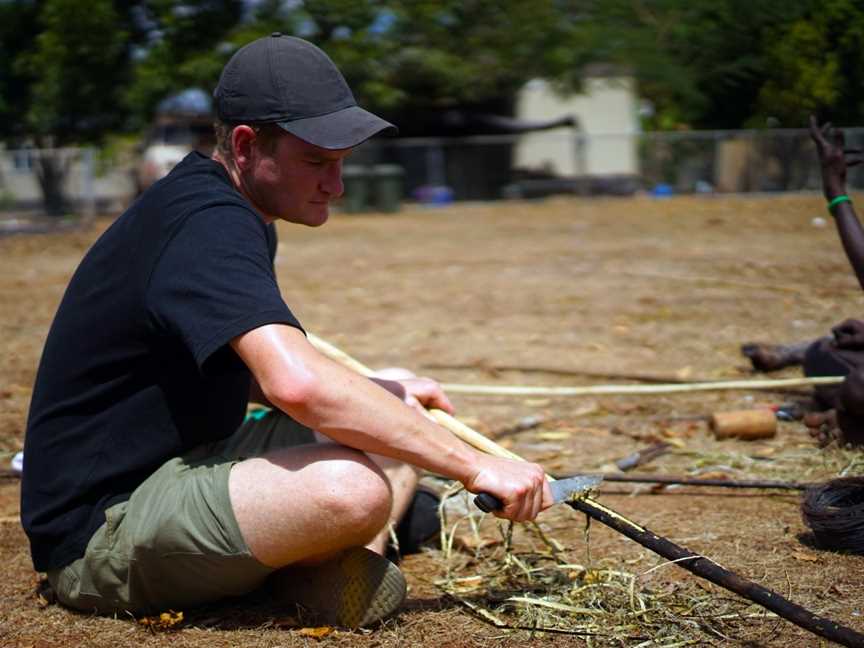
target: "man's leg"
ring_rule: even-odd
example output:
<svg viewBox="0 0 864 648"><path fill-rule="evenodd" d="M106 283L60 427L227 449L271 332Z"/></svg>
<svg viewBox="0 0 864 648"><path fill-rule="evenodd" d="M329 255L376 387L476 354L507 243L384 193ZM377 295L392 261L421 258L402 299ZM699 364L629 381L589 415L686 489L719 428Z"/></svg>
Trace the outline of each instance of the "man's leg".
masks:
<svg viewBox="0 0 864 648"><path fill-rule="evenodd" d="M761 343L746 343L741 346L741 353L750 360L755 371L766 372L776 371L787 367L801 365L804 361L806 352L811 345L821 340L812 341L802 342L785 345L776 345Z"/></svg>
<svg viewBox="0 0 864 648"><path fill-rule="evenodd" d="M84 557L48 576L61 602L73 608L104 613L145 613L184 608L246 593L261 586L268 577L286 571L289 583L302 583L301 595L320 593L331 623L355 626L370 623L395 610L404 598L405 583L396 566L364 547L388 521L391 509L390 487L384 472L364 454L335 444L317 444L311 431L276 413L261 420L250 421L227 440L199 447L186 455L169 460L134 491L128 501L120 502L106 511L106 521L91 540ZM290 563L318 562L306 577L277 567ZM288 601L306 604L310 598Z"/></svg>
<svg viewBox="0 0 864 648"><path fill-rule="evenodd" d="M367 625L389 615L402 604L406 589L404 578L396 566L381 555L386 545L388 523L393 515L399 515L411 499L417 481L412 468L407 476L404 465L379 458L384 467L365 454L331 442L317 434L317 443L271 451L235 464L229 476L229 490L233 512L246 544L254 557L264 564L277 568L269 580L274 599L286 605L295 604L301 614L311 612L315 622L354 627ZM274 413L275 419L283 422L286 418ZM394 506L394 490L398 495L398 503Z"/></svg>
<svg viewBox="0 0 864 648"><path fill-rule="evenodd" d="M276 568L299 562L321 561L347 548L369 544L386 527L391 515L391 485L387 476L366 454L332 443L316 444L278 450L234 464L229 477L229 492L233 511L244 539L253 555L263 564Z"/></svg>
<svg viewBox="0 0 864 648"><path fill-rule="evenodd" d="M368 456L381 470L385 475L390 486L392 502L388 523L381 528L373 540L365 545L370 549L384 556L390 539L390 526L395 527L405 514L412 501L419 479L419 473L413 466L379 455L369 454ZM333 443L329 438L319 432L315 432L315 438L317 442L322 444Z"/></svg>

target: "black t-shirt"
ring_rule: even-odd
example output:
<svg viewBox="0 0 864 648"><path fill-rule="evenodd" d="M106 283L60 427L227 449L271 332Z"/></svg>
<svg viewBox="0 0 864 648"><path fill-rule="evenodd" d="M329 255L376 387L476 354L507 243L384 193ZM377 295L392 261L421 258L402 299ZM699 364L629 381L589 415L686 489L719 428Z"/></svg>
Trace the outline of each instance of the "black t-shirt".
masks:
<svg viewBox="0 0 864 648"><path fill-rule="evenodd" d="M58 568L82 556L90 537L105 520L104 509L124 499L165 461L200 444L229 436L242 421L248 399L251 374L227 342L241 333L272 322L301 327L282 299L273 270L274 232L234 188L222 165L193 152L117 219L87 253L70 282L48 336L37 375L27 426L22 492L22 522L30 540L35 569L42 571Z"/></svg>

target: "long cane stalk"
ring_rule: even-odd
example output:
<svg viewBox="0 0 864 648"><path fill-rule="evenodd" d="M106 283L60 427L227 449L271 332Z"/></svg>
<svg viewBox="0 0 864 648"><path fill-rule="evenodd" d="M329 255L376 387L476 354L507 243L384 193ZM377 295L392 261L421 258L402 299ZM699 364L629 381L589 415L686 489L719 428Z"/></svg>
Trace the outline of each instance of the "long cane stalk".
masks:
<svg viewBox="0 0 864 648"><path fill-rule="evenodd" d="M640 385L549 386L481 385L454 383L443 383L442 386L447 392L479 395L520 396L575 396L598 395L632 395L682 393L689 393L701 391L758 390L774 390L792 387L840 384L845 378L841 376L795 378L683 383Z"/></svg>
<svg viewBox="0 0 864 648"><path fill-rule="evenodd" d="M580 511L689 571L764 607L781 617L817 635L851 648L864 648L864 634L817 615L771 590L741 577L703 556L696 554L656 534L588 497L584 497L568 503L572 508ZM433 409L428 412L434 420L470 445L488 454L519 460L524 460L445 412ZM323 354L364 375L372 375L373 371L332 345L309 333L309 341Z"/></svg>

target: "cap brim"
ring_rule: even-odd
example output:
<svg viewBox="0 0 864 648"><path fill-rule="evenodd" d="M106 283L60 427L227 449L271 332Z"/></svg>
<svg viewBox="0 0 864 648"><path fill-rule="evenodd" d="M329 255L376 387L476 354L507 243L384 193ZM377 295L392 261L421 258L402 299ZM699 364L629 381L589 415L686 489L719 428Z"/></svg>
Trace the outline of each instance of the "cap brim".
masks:
<svg viewBox="0 0 864 648"><path fill-rule="evenodd" d="M276 123L283 129L307 142L325 149L342 149L354 147L374 136L380 134L394 135L399 131L394 125L357 106L351 106L325 115Z"/></svg>

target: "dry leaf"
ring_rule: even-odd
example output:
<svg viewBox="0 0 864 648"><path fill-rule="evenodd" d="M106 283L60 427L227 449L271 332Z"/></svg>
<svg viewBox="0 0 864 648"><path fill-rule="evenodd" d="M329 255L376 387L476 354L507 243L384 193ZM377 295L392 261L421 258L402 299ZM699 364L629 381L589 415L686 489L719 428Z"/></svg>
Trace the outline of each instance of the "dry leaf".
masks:
<svg viewBox="0 0 864 648"><path fill-rule="evenodd" d="M454 580L453 585L454 589L460 592L465 592L465 593L473 591L481 587L484 582L483 576L478 575L476 576L459 578Z"/></svg>
<svg viewBox="0 0 864 648"><path fill-rule="evenodd" d="M802 551L796 551L792 553L792 557L799 561L812 562L816 563L820 561L820 557L818 555L806 553Z"/></svg>
<svg viewBox="0 0 864 648"><path fill-rule="evenodd" d="M755 449L750 452L750 456L754 458L766 458L770 457L775 454L777 449L773 447L768 446L764 446Z"/></svg>
<svg viewBox="0 0 864 648"><path fill-rule="evenodd" d="M537 438L544 440L558 440L567 439L571 437L572 433L568 431L557 431L541 432L537 434Z"/></svg>
<svg viewBox="0 0 864 648"><path fill-rule="evenodd" d="M661 429L661 434L665 440L669 440L682 437L687 438L692 438L699 429L701 425L691 422L684 422L670 425Z"/></svg>
<svg viewBox="0 0 864 648"><path fill-rule="evenodd" d="M326 636L330 634L334 631L333 627L329 626L323 626L319 627L307 627L301 628L298 632L302 635L317 638L321 638Z"/></svg>
<svg viewBox="0 0 864 648"><path fill-rule="evenodd" d="M579 434L591 435L596 436L606 436L613 433L612 431L606 428L596 427L577 427L572 430Z"/></svg>
<svg viewBox="0 0 864 648"><path fill-rule="evenodd" d="M679 380L685 380L689 379L692 375L692 366L685 366L675 372L675 377Z"/></svg>
<svg viewBox="0 0 864 648"><path fill-rule="evenodd" d="M138 623L152 630L170 630L182 622L184 618L184 612L176 612L171 609L158 615L144 617L138 620Z"/></svg>
<svg viewBox="0 0 864 648"><path fill-rule="evenodd" d="M570 413L569 416L571 418L588 415L597 412L599 408L597 403L592 401L578 408Z"/></svg>

